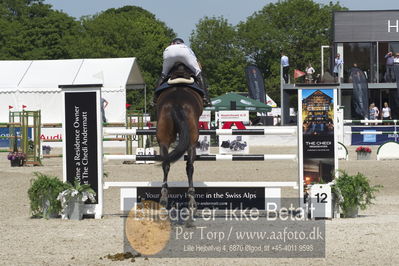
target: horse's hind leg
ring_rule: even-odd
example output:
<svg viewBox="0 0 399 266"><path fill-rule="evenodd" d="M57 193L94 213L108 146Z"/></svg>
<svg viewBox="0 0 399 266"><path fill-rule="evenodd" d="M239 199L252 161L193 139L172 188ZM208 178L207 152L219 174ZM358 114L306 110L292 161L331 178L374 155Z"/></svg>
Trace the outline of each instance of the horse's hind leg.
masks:
<svg viewBox="0 0 399 266"><path fill-rule="evenodd" d="M170 168L170 164L169 162L164 160L162 164L162 165L164 176L161 192L160 203L160 205L164 206L166 208L168 204L168 184L167 186L168 175ZM160 148L160 153L162 158L166 158L164 157L167 156L168 152L168 146L166 145L162 145L161 143Z"/></svg>
<svg viewBox="0 0 399 266"><path fill-rule="evenodd" d="M188 205L189 209L194 211L197 207L197 204L195 200L195 190L193 184L193 179L194 165L193 165L195 158L196 154L195 147L194 145L191 145L187 151L187 155L186 171L188 179L188 186L189 184L188 193L189 200Z"/></svg>

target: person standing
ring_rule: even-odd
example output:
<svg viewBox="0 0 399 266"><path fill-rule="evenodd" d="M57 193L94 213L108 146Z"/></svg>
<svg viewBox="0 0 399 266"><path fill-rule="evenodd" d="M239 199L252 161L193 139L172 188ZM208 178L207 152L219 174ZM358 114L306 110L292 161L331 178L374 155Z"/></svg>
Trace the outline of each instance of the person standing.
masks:
<svg viewBox="0 0 399 266"><path fill-rule="evenodd" d="M103 98L101 98L101 111L103 123L106 123L107 121L105 114L105 110L104 110L108 105L109 104L107 100Z"/></svg>
<svg viewBox="0 0 399 266"><path fill-rule="evenodd" d="M381 115L382 120L391 120L392 118L391 114L391 110L390 107L389 107L387 102L384 102L384 106L381 111L382 114ZM391 124L389 123L384 123L387 124Z"/></svg>
<svg viewBox="0 0 399 266"><path fill-rule="evenodd" d="M338 82L340 77L340 74L342 70L343 65L343 61L340 57L340 54L338 53L335 58L334 64L334 68L333 70L335 81Z"/></svg>
<svg viewBox="0 0 399 266"><path fill-rule="evenodd" d="M306 71L306 79L305 77L306 83L312 83L313 79L313 75L315 72L315 71L311 64L309 63L305 71Z"/></svg>
<svg viewBox="0 0 399 266"><path fill-rule="evenodd" d="M369 109L369 119L372 120L377 120L379 115L379 111L377 107L376 107L374 102L370 104Z"/></svg>
<svg viewBox="0 0 399 266"><path fill-rule="evenodd" d="M393 82L394 73L393 72L394 62L394 58L391 51L385 55L386 61L386 66L385 81L388 82Z"/></svg>
<svg viewBox="0 0 399 266"><path fill-rule="evenodd" d="M286 84L288 84L289 78L289 61L288 56L286 56L284 52L281 52L281 64L283 71L283 78Z"/></svg>

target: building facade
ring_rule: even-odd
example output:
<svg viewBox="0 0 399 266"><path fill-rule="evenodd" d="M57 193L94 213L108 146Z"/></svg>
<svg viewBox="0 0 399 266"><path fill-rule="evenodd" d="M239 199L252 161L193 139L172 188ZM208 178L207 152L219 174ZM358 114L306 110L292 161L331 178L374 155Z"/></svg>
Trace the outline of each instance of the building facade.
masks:
<svg viewBox="0 0 399 266"><path fill-rule="evenodd" d="M394 55L399 54L399 10L385 10L381 11L337 11L332 14L333 18L332 44L330 44L330 58L328 66L324 69L332 73L334 66L334 59L338 53L343 61L343 66L339 74L338 84L340 82L340 88L338 98L339 105L344 106L344 115L345 119L352 119L359 118L354 111L353 104L353 86L350 77L350 69L355 65L364 72L368 82L369 94L369 103L374 102L377 107L381 109L386 101L391 108L392 112L392 118L399 119L399 105L398 101L394 96L397 90L397 86L394 74L388 72L386 55L390 52ZM294 84L285 84L282 81L282 104L284 111L289 105L289 97L296 92ZM283 114L285 124L290 122L289 113Z"/></svg>

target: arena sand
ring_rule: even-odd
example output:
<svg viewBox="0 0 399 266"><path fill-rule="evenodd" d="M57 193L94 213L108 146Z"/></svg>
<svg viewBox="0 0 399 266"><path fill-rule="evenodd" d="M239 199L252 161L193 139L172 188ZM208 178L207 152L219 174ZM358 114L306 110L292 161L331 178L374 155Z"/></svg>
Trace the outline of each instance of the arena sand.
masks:
<svg viewBox="0 0 399 266"><path fill-rule="evenodd" d="M62 174L61 158L44 159L44 167L11 167L3 152L0 157L0 264L5 265L101 265L105 264L118 265L132 264L131 260L115 262L105 257L109 254L115 254L123 251L123 219L118 215L119 205L119 189L113 188L105 191L105 216L102 220L87 219L80 221L69 221L58 219L31 219L27 194L34 171L55 175L61 178ZM326 221L326 257L321 259L294 259L242 258L238 259L224 258L201 259L197 258L183 259L136 258L134 263L138 265L264 265L268 264L303 265L397 265L399 258L399 161L376 161L376 148L373 148L372 161L356 161L354 147L349 148L350 161L339 161L340 168L350 173L360 172L368 176L373 184L380 184L385 187L378 193L376 204L360 212L360 217L353 219L336 219ZM194 177L196 181L297 181L297 166L294 162L286 161L252 162L219 162L196 162ZM160 181L162 177L162 168L155 165L124 165L119 162L106 162L104 169L108 176L105 181ZM173 165L170 172L170 181L186 181L185 164L180 161ZM251 153L292 153L296 152L294 147L268 147L263 148L251 148ZM296 191L283 190L283 196L294 196Z"/></svg>

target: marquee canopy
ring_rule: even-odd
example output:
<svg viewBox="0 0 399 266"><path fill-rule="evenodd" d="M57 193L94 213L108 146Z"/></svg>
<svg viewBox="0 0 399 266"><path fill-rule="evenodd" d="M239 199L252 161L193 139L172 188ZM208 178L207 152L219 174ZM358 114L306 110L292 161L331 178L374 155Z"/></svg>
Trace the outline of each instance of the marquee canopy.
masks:
<svg viewBox="0 0 399 266"><path fill-rule="evenodd" d="M0 98L2 99L0 103L0 122L4 122L8 121L8 116L9 106L13 106L13 111L21 111L22 105L27 106L25 110L41 110L42 118L42 123L55 123L61 121L62 109L61 111L62 102L60 85L69 85L102 84L102 97L106 99L109 103L105 110L106 117L109 122L125 122L126 89L136 89L145 88L145 84L136 59L132 58L77 59L55 60L0 61Z"/></svg>

